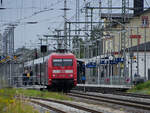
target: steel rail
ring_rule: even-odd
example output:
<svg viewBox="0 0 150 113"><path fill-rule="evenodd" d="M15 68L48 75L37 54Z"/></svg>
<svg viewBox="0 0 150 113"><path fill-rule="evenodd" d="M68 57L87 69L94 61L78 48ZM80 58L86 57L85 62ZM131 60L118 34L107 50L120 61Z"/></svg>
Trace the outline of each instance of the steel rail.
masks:
<svg viewBox="0 0 150 113"><path fill-rule="evenodd" d="M46 101L49 102L47 101L52 102L62 104L67 106L75 108L81 110L88 112L95 113L104 113L93 109L92 109L78 105L67 102L60 101L58 100L48 99L38 98L34 97L30 97L30 99L35 99L40 100ZM31 100L31 101L32 101L33 100Z"/></svg>
<svg viewBox="0 0 150 113"><path fill-rule="evenodd" d="M103 96L98 95L100 96L96 95L89 94L79 93L67 93L67 95L74 97L85 98L83 99L88 99L96 101L108 102L109 103L117 104L126 106L138 108L146 110L150 110L150 103L146 102L142 102L138 101L128 100L116 98Z"/></svg>
<svg viewBox="0 0 150 113"><path fill-rule="evenodd" d="M55 108L49 105L43 104L43 103L32 100L29 101L33 103L41 106L48 109L48 110L52 110L57 112L60 113L67 113L65 111Z"/></svg>
<svg viewBox="0 0 150 113"><path fill-rule="evenodd" d="M150 99L150 95L139 94L131 93L118 92L114 92L111 94L123 96L135 97L147 99Z"/></svg>

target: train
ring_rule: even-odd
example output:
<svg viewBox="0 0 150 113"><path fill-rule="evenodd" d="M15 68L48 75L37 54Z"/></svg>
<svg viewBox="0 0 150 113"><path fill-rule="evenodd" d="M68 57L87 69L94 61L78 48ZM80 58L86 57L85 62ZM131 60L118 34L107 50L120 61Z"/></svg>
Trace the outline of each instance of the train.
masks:
<svg viewBox="0 0 150 113"><path fill-rule="evenodd" d="M74 54L70 53L51 53L50 55L46 56L26 62L24 65L24 73L26 70L26 73L30 72L31 73L30 76L32 83L35 84L40 85L47 86L48 89L54 88L59 89L64 89L69 90L77 85L77 60Z"/></svg>

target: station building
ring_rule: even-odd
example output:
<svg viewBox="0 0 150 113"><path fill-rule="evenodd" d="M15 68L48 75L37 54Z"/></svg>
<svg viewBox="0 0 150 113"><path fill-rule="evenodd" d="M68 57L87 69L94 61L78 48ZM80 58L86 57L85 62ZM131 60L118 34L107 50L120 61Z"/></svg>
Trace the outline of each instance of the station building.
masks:
<svg viewBox="0 0 150 113"><path fill-rule="evenodd" d="M135 11L133 15L128 18L125 24L122 24L119 19L122 17L120 16L121 17L118 16L114 18L114 22L111 26L111 29L115 30L114 31L110 31L104 32L105 36L102 37L103 53L104 54L99 55L99 56L88 59L87 62L86 74L87 78L87 83L92 84L129 84L135 79L135 75L139 76L145 79L146 80L150 80L150 30L149 26L150 18L150 9L143 10L143 4L141 4L141 8L142 7L139 11ZM110 25L109 28L106 24L106 28L109 29ZM125 34L125 37L123 37L123 34ZM124 59L125 61L126 59L125 64L124 63ZM123 31L123 27L125 28ZM92 66L89 65L91 64Z"/></svg>

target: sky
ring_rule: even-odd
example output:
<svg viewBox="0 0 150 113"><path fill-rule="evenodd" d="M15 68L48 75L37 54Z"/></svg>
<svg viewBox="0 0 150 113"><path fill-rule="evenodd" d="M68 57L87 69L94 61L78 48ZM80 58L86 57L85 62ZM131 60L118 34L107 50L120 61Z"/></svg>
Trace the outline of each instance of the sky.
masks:
<svg viewBox="0 0 150 113"><path fill-rule="evenodd" d="M63 29L64 21L64 16L63 18L64 13L63 10L61 10L64 6L64 0L3 0L3 3L1 7L5 7L7 9L3 10L0 10L0 33L2 33L6 27L10 24L14 24L18 23L15 29L15 48L19 48L23 46L25 46L29 48L33 48L37 47L39 42L38 38L42 38L42 35L47 34L52 34L55 29ZM71 10L67 11L67 19L70 21L75 21L75 12L76 0L67 0L67 7ZM121 6L121 0L112 0L113 2L113 6ZM99 0L86 0L87 2L91 2L92 7L97 5ZM80 0L80 9L83 9L84 5L84 0ZM102 6L107 6L107 1L109 0L101 0L102 2ZM84 15L81 11L80 14L80 21L84 20ZM150 0L149 0L145 0L145 6L146 6L150 5ZM38 22L35 24L29 24L26 22ZM130 5L132 6L133 4L132 0L128 0L130 1ZM96 15L95 17L95 21L97 19ZM103 11L107 12L107 9ZM50 42L48 43L52 43L54 42ZM147 5L146 2L146 1L147 1Z"/></svg>

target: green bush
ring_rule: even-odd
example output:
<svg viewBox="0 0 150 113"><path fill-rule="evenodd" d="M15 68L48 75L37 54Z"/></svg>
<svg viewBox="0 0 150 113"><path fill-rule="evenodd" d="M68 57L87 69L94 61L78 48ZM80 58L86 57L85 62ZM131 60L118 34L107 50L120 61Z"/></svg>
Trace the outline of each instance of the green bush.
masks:
<svg viewBox="0 0 150 113"><path fill-rule="evenodd" d="M132 89L128 90L128 92L140 93L145 94L150 94L150 81L147 81L147 82L139 84L133 87Z"/></svg>

